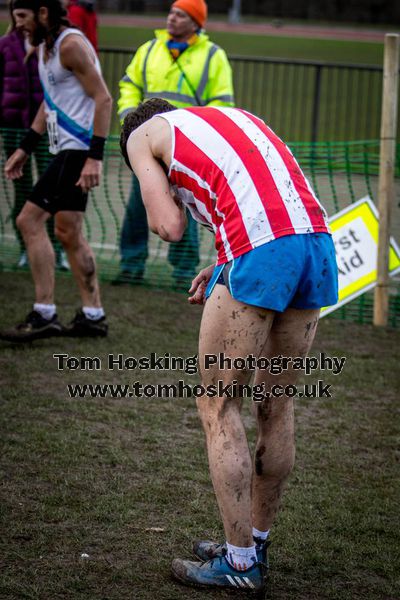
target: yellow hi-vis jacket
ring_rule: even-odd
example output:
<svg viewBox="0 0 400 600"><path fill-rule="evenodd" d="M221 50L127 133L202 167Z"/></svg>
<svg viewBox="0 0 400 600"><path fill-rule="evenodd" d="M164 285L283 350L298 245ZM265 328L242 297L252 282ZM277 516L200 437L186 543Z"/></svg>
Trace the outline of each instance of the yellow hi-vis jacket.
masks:
<svg viewBox="0 0 400 600"><path fill-rule="evenodd" d="M234 102L232 78L232 71L225 52L219 47L210 41L206 34L201 33L196 43L188 47L175 62L166 44L169 38L167 30L157 30L155 39L151 40L139 47L127 69L125 75L120 82L120 97L118 103L118 113L121 120L142 101L152 97L163 98L178 108L209 105L220 106L233 106Z"/></svg>

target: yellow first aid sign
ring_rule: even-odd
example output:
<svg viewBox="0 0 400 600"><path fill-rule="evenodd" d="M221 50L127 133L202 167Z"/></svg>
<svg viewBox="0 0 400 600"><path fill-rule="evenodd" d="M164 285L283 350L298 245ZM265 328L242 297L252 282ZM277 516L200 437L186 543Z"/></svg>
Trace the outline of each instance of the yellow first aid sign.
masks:
<svg viewBox="0 0 400 600"><path fill-rule="evenodd" d="M336 305L322 309L321 316L325 316L375 286L377 278L377 262L378 228L379 219L378 212L371 199L367 196L331 217L330 225L335 246L339 278L339 300ZM391 237L389 257L389 273L393 276L400 271L400 251L395 241Z"/></svg>

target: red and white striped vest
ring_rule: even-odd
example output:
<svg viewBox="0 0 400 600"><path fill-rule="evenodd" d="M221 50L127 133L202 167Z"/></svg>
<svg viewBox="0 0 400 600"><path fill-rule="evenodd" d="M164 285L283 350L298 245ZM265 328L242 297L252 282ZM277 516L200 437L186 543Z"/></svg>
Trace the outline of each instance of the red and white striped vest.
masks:
<svg viewBox="0 0 400 600"><path fill-rule="evenodd" d="M241 109L220 107L195 107L168 112L158 115L170 122L172 137L172 158L168 177L176 193L190 211L195 220L213 230L215 234L218 255L217 264L222 264L274 239L287 235L322 232L330 233L325 212L289 149L261 119Z"/></svg>

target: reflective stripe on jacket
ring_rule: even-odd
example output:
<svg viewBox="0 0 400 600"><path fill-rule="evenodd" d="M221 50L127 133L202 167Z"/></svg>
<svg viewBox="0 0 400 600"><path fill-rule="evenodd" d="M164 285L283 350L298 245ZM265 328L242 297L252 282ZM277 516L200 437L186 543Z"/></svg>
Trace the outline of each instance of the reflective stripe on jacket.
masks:
<svg viewBox="0 0 400 600"><path fill-rule="evenodd" d="M156 30L156 38L140 46L133 58L120 82L120 97L118 103L118 113L121 120L143 100L153 97L163 98L179 108L198 105L233 106L234 102L231 67L224 51L216 45L211 42L206 34L200 34L197 42L186 49L176 61L172 58L166 43L169 38L167 30Z"/></svg>

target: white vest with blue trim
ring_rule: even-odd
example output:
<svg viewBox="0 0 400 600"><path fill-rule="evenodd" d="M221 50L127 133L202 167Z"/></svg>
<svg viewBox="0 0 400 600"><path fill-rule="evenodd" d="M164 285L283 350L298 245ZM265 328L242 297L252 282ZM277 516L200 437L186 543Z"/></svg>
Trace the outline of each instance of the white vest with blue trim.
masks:
<svg viewBox="0 0 400 600"><path fill-rule="evenodd" d="M89 148L91 138L93 134L93 125L95 106L94 100L87 95L80 82L72 72L62 66L60 59L60 46L65 37L71 34L80 35L85 41L93 54L96 71L101 72L99 61L93 47L80 30L73 28L66 28L58 37L47 61L44 63L44 43L39 46L39 74L44 93L44 99L45 111L47 116L52 112L57 114L57 149L53 153L68 149L85 150Z"/></svg>

